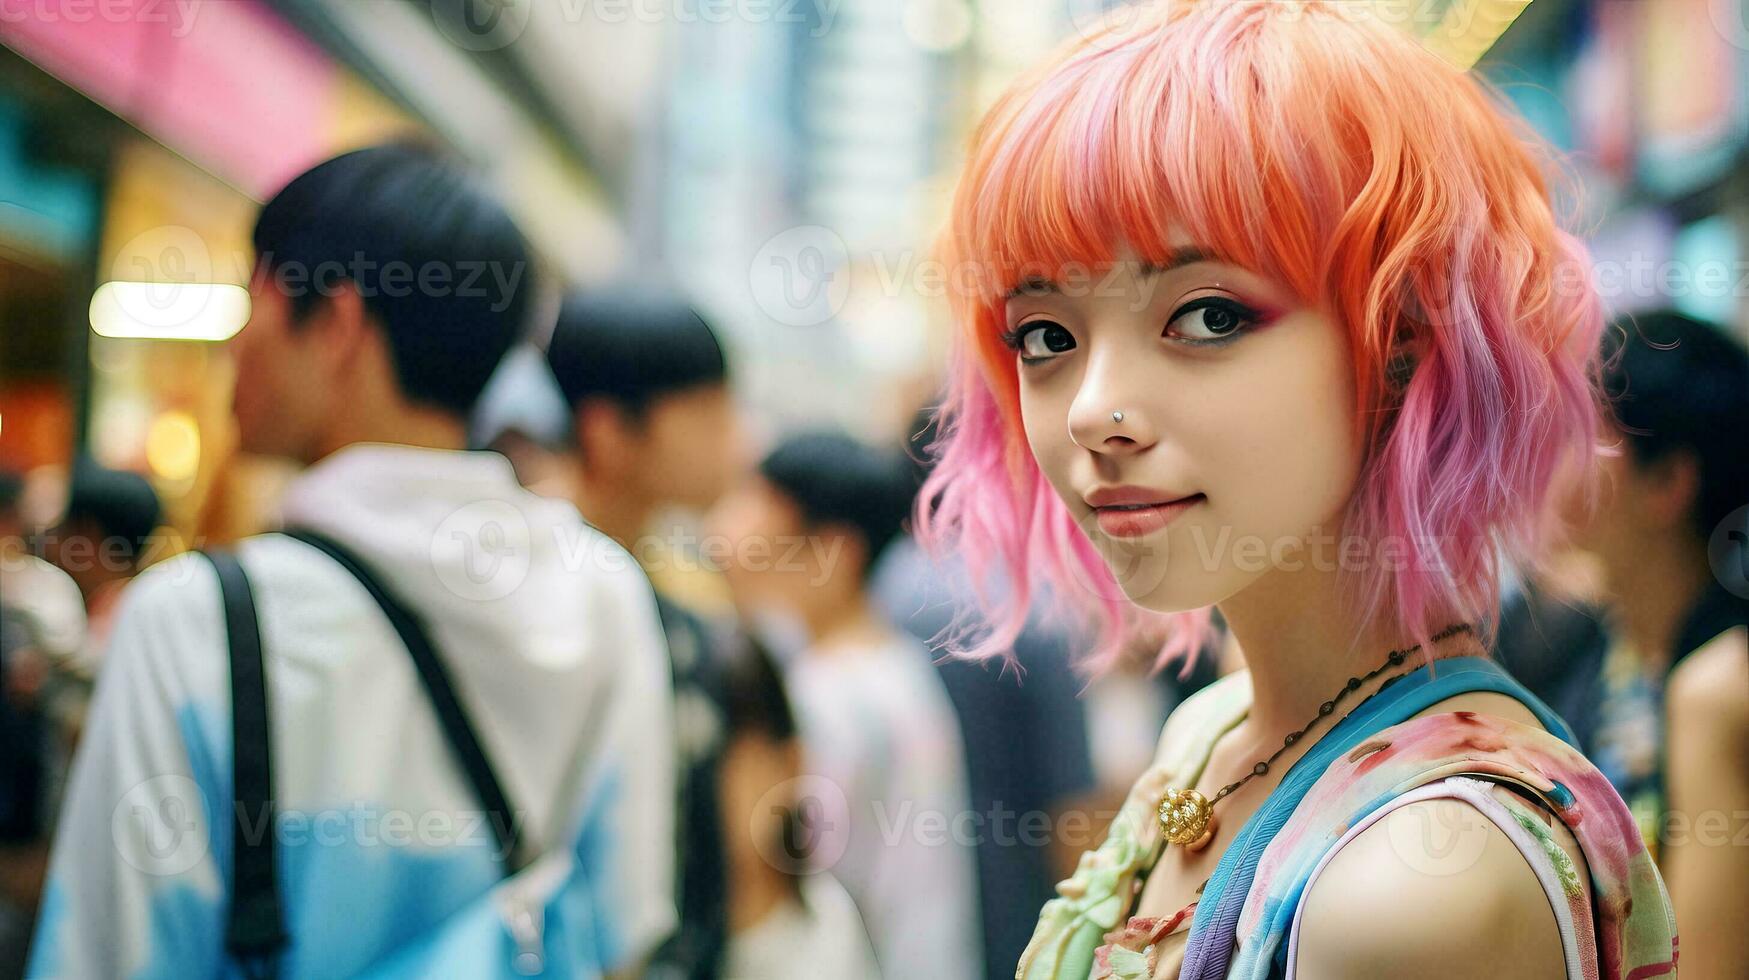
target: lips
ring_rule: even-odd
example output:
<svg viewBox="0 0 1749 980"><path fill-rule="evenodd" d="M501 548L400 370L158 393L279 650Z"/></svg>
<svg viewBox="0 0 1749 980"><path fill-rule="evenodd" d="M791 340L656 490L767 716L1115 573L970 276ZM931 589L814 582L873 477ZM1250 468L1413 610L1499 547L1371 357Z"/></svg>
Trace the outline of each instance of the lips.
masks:
<svg viewBox="0 0 1749 980"><path fill-rule="evenodd" d="M1202 494L1181 494L1133 485L1097 488L1083 497L1089 507L1098 508L1137 505L1162 505Z"/></svg>
<svg viewBox="0 0 1749 980"><path fill-rule="evenodd" d="M1096 521L1102 532L1112 537L1125 538L1141 537L1164 528L1185 512L1207 498L1201 493L1181 496L1141 487L1115 487L1096 490L1083 498L1094 510Z"/></svg>

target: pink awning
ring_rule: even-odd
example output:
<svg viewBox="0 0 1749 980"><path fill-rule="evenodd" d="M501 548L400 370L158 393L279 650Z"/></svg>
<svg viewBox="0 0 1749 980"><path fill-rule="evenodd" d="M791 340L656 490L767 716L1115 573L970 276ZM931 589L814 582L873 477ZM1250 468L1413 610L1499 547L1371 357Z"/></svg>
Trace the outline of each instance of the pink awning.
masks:
<svg viewBox="0 0 1749 980"><path fill-rule="evenodd" d="M210 172L258 198L268 195L295 174L325 156L332 146L339 101L340 69L331 58L258 0L8 0L0 5L0 41Z"/></svg>

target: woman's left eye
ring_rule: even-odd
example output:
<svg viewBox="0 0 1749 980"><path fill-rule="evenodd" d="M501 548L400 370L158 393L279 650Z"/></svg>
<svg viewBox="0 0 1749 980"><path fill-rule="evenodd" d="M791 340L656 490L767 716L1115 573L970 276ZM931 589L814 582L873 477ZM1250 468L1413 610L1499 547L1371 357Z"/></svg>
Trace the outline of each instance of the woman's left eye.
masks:
<svg viewBox="0 0 1749 980"><path fill-rule="evenodd" d="M1232 299L1220 297L1207 297L1192 301L1174 311L1165 331L1167 335L1190 344L1218 344L1232 338L1259 318L1257 311Z"/></svg>

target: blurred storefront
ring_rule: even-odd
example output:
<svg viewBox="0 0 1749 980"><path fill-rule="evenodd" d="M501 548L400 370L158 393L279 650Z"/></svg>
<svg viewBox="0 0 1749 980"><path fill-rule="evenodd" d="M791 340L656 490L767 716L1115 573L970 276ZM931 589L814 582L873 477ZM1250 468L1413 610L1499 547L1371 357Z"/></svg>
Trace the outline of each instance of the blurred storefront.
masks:
<svg viewBox="0 0 1749 980"><path fill-rule="evenodd" d="M1593 281L1613 313L1669 306L1718 323L1749 339L1749 4L1741 0L1662 0L1658 2L1538 0L1484 63L1484 69L1548 140L1568 155L1576 182L1569 197L1594 253Z"/></svg>
<svg viewBox="0 0 1749 980"><path fill-rule="evenodd" d="M100 182L90 144L102 137L101 112L80 113L82 99L27 65L0 57L0 466L19 471L65 460L76 430L79 380L84 374L84 312L100 226Z"/></svg>
<svg viewBox="0 0 1749 980"><path fill-rule="evenodd" d="M625 272L674 281L707 307L728 335L754 415L780 426L836 421L869 435L891 435L928 391L946 345L944 287L930 254L969 128L1003 85L1063 38L1124 5L1114 0L839 0L780 5L612 4L562 0L440 0L387 3L320 0L34 0L0 7L0 153L0 462L15 469L64 464L75 448L152 475L181 531L221 539L250 527L275 481L261 466L228 467L227 359L215 339L236 326L234 293L249 274L247 237L254 204L303 166L341 149L413 130L454 144L497 183L549 264L569 283L589 283ZM1594 281L1614 311L1673 305L1744 330L1749 323L1749 0L1535 0L1481 68L1570 161L1572 208L1595 253ZM91 301L111 283L140 284L102 297L124 328L91 331Z"/></svg>
<svg viewBox="0 0 1749 980"><path fill-rule="evenodd" d="M454 144L498 184L552 269L572 280L604 275L620 261L624 236L574 132L526 106L535 100L503 70L505 39L463 33L444 13L412 4L339 4L311 0L192 2L39 0L0 11L0 66L6 82L0 104L0 465L17 470L63 469L75 451L149 476L164 499L168 524L183 537L222 541L257 528L285 473L270 462L233 459L229 413L229 364L222 343L246 321L251 227L257 203L302 169L344 149L415 133Z"/></svg>

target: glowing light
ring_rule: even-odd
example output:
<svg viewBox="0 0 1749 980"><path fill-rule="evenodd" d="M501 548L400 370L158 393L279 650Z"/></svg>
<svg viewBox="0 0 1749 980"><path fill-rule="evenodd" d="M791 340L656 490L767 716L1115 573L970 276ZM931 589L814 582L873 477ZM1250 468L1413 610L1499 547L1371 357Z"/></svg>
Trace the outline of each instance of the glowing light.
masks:
<svg viewBox="0 0 1749 980"><path fill-rule="evenodd" d="M250 297L244 288L230 284L192 283L167 283L114 281L99 286L90 303L91 328L100 336L115 338L203 341L223 341L235 335L249 321Z"/></svg>
<svg viewBox="0 0 1749 980"><path fill-rule="evenodd" d="M146 459L153 473L166 481L179 482L192 479L197 472L200 456L200 432L196 420L186 411L172 410L161 414L151 423L146 440Z"/></svg>

